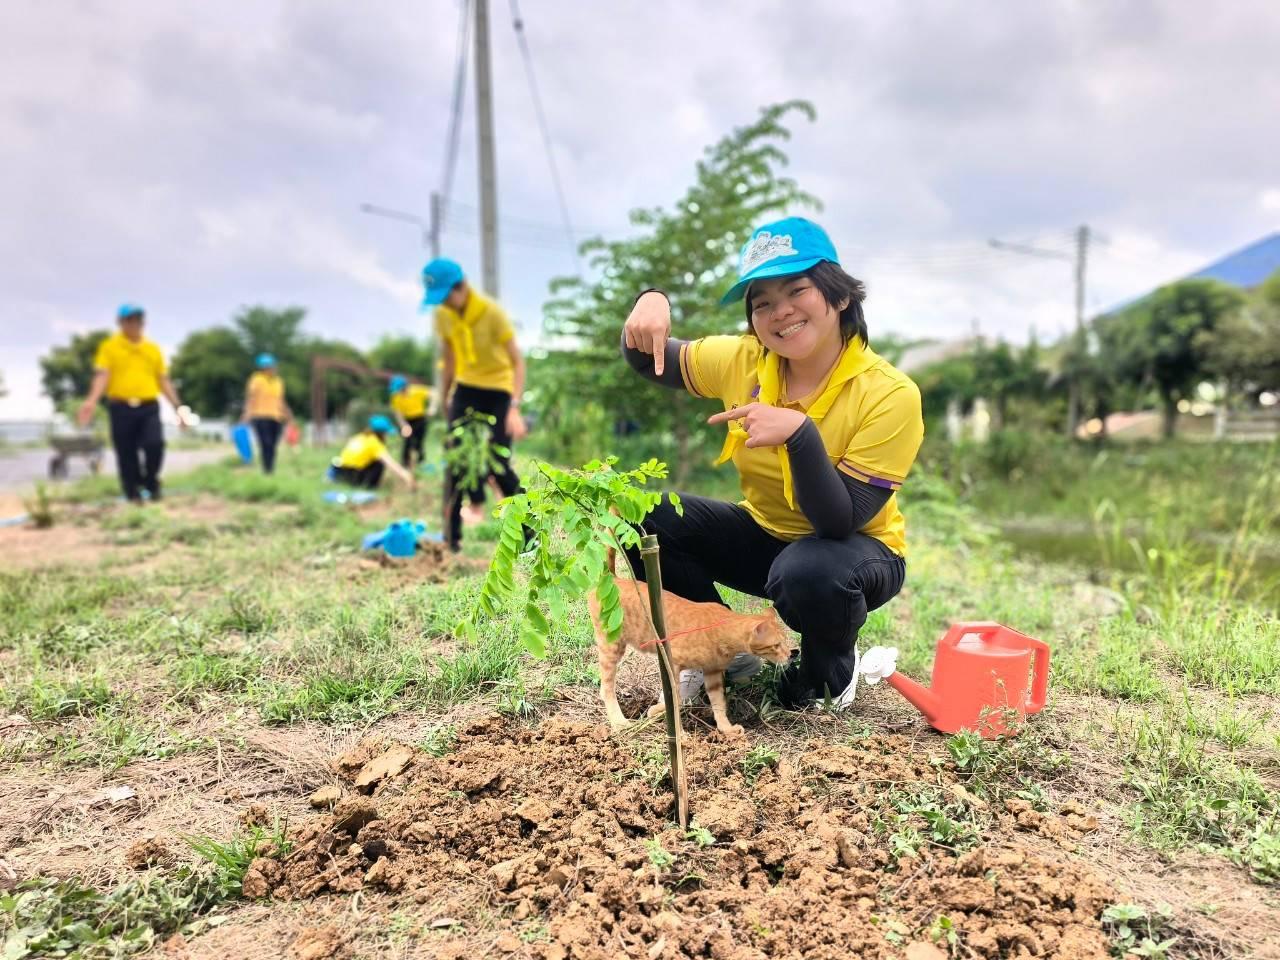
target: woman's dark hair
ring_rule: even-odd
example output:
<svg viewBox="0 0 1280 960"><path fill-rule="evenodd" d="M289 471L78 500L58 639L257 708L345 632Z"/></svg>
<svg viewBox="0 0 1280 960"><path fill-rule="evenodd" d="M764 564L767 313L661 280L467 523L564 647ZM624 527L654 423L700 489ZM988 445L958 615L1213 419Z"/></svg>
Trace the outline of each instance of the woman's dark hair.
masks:
<svg viewBox="0 0 1280 960"><path fill-rule="evenodd" d="M808 278L819 291L828 305L834 308L847 299L849 304L840 312L839 321L842 340L846 344L855 336L861 339L864 346L869 346L868 331L861 303L866 299L866 289L864 283L848 274L837 264L824 261L799 274ZM750 288L744 300L748 334L755 335L751 320L752 310Z"/></svg>

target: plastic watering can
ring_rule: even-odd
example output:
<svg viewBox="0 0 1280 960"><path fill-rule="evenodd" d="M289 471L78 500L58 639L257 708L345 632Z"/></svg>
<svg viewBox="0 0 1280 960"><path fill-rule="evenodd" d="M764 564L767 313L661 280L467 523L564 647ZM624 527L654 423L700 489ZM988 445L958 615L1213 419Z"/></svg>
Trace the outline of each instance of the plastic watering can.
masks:
<svg viewBox="0 0 1280 960"><path fill-rule="evenodd" d="M394 522L383 530L366 536L362 542L362 549L373 549L381 547L387 555L395 557L411 557L415 555L419 538L426 537L426 529L424 524L405 519Z"/></svg>
<svg viewBox="0 0 1280 960"><path fill-rule="evenodd" d="M860 660L858 669L871 685L883 678L917 708L934 728L950 734L967 727L988 738L1014 733L1026 716L1040 711L1046 703L1050 654L1049 645L995 622L967 622L953 624L938 643L930 687L923 686L896 671L897 648L872 647Z"/></svg>
<svg viewBox="0 0 1280 960"><path fill-rule="evenodd" d="M236 450L245 465L251 463L253 458L253 449L250 428L245 424L238 424L231 428L230 435Z"/></svg>

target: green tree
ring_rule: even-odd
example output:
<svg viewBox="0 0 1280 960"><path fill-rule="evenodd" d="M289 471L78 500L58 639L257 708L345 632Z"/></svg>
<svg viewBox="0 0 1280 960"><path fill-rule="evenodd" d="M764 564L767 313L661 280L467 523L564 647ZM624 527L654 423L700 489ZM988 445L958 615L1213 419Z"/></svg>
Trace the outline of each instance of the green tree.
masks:
<svg viewBox="0 0 1280 960"><path fill-rule="evenodd" d="M237 332L227 327L212 327L189 334L178 347L172 362L172 376L179 388L184 400L204 417L234 417L239 415L243 404L245 383L252 368L251 355Z"/></svg>
<svg viewBox="0 0 1280 960"><path fill-rule="evenodd" d="M375 368L412 376L428 384L434 382L436 354L434 341L430 339L423 340L407 335L384 335L368 353L369 363Z"/></svg>
<svg viewBox="0 0 1280 960"><path fill-rule="evenodd" d="M1201 336L1200 344L1205 351L1207 368L1227 384L1229 396L1243 390L1258 391L1280 387L1280 270L1277 270L1251 295L1241 308L1222 317L1212 331Z"/></svg>
<svg viewBox="0 0 1280 960"><path fill-rule="evenodd" d="M1187 397L1198 383L1211 374L1206 363L1205 340L1225 318L1241 307L1245 298L1239 291L1213 280L1188 279L1160 288L1142 301L1105 319L1106 338L1117 351L1117 365L1121 375L1139 379L1157 392L1162 412L1162 434L1168 439L1175 434L1178 402Z"/></svg>
<svg viewBox="0 0 1280 960"><path fill-rule="evenodd" d="M791 135L784 121L794 113L813 120L813 106L800 100L765 107L756 121L735 131L707 149L696 167L694 183L670 209L639 209L629 215L637 234L622 240L591 239L580 248L597 274L593 281L564 277L552 282L552 300L546 305L548 332L573 338L581 345L572 361L556 372L558 390L548 392L549 403L595 398L622 421L640 427L659 449L669 442L671 449L657 451L675 461L677 486L684 482L695 452L721 439L701 426L706 407L681 392L667 392L636 377L619 358L620 328L635 295L647 287L662 287L671 298L673 335L684 339L743 329L742 309L722 310L717 303L735 268L737 254L753 228L770 215L806 206L818 208L817 201L778 171L788 160L780 145Z"/></svg>
<svg viewBox="0 0 1280 960"><path fill-rule="evenodd" d="M84 334L75 334L68 345L56 347L39 359L43 390L57 408L63 407L67 401L85 396L88 392L93 375L93 359L99 345L111 332L106 330L99 330Z"/></svg>
<svg viewBox="0 0 1280 960"><path fill-rule="evenodd" d="M243 307L233 316L232 322L236 332L248 354L253 358L263 352L273 354L282 365L293 359L301 346L303 338L301 327L306 315L305 307L291 306L277 309L256 305Z"/></svg>

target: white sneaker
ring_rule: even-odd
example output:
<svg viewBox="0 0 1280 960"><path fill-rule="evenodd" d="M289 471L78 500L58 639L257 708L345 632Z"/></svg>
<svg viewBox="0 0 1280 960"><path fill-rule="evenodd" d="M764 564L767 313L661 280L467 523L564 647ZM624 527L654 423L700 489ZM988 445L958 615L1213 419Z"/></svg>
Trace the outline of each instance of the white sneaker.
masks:
<svg viewBox="0 0 1280 960"><path fill-rule="evenodd" d="M835 708L841 711L849 708L854 703L859 674L860 653L855 644L855 656L852 679L846 688L835 701Z"/></svg>
<svg viewBox="0 0 1280 960"><path fill-rule="evenodd" d="M704 677L703 671L698 669L686 669L681 671L679 682L679 691L682 704L689 702L696 698L703 687Z"/></svg>

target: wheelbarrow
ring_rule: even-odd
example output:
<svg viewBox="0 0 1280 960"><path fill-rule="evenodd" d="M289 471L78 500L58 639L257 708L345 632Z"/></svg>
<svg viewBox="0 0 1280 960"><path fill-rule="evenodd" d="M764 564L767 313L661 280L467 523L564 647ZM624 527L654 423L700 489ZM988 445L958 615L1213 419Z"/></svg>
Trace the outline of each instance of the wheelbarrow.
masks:
<svg viewBox="0 0 1280 960"><path fill-rule="evenodd" d="M49 459L48 470L49 477L53 479L63 479L68 476L70 459L79 456L86 458L90 471L95 475L99 473L103 458L104 444L99 437L91 433L52 435L49 442L55 454Z"/></svg>

